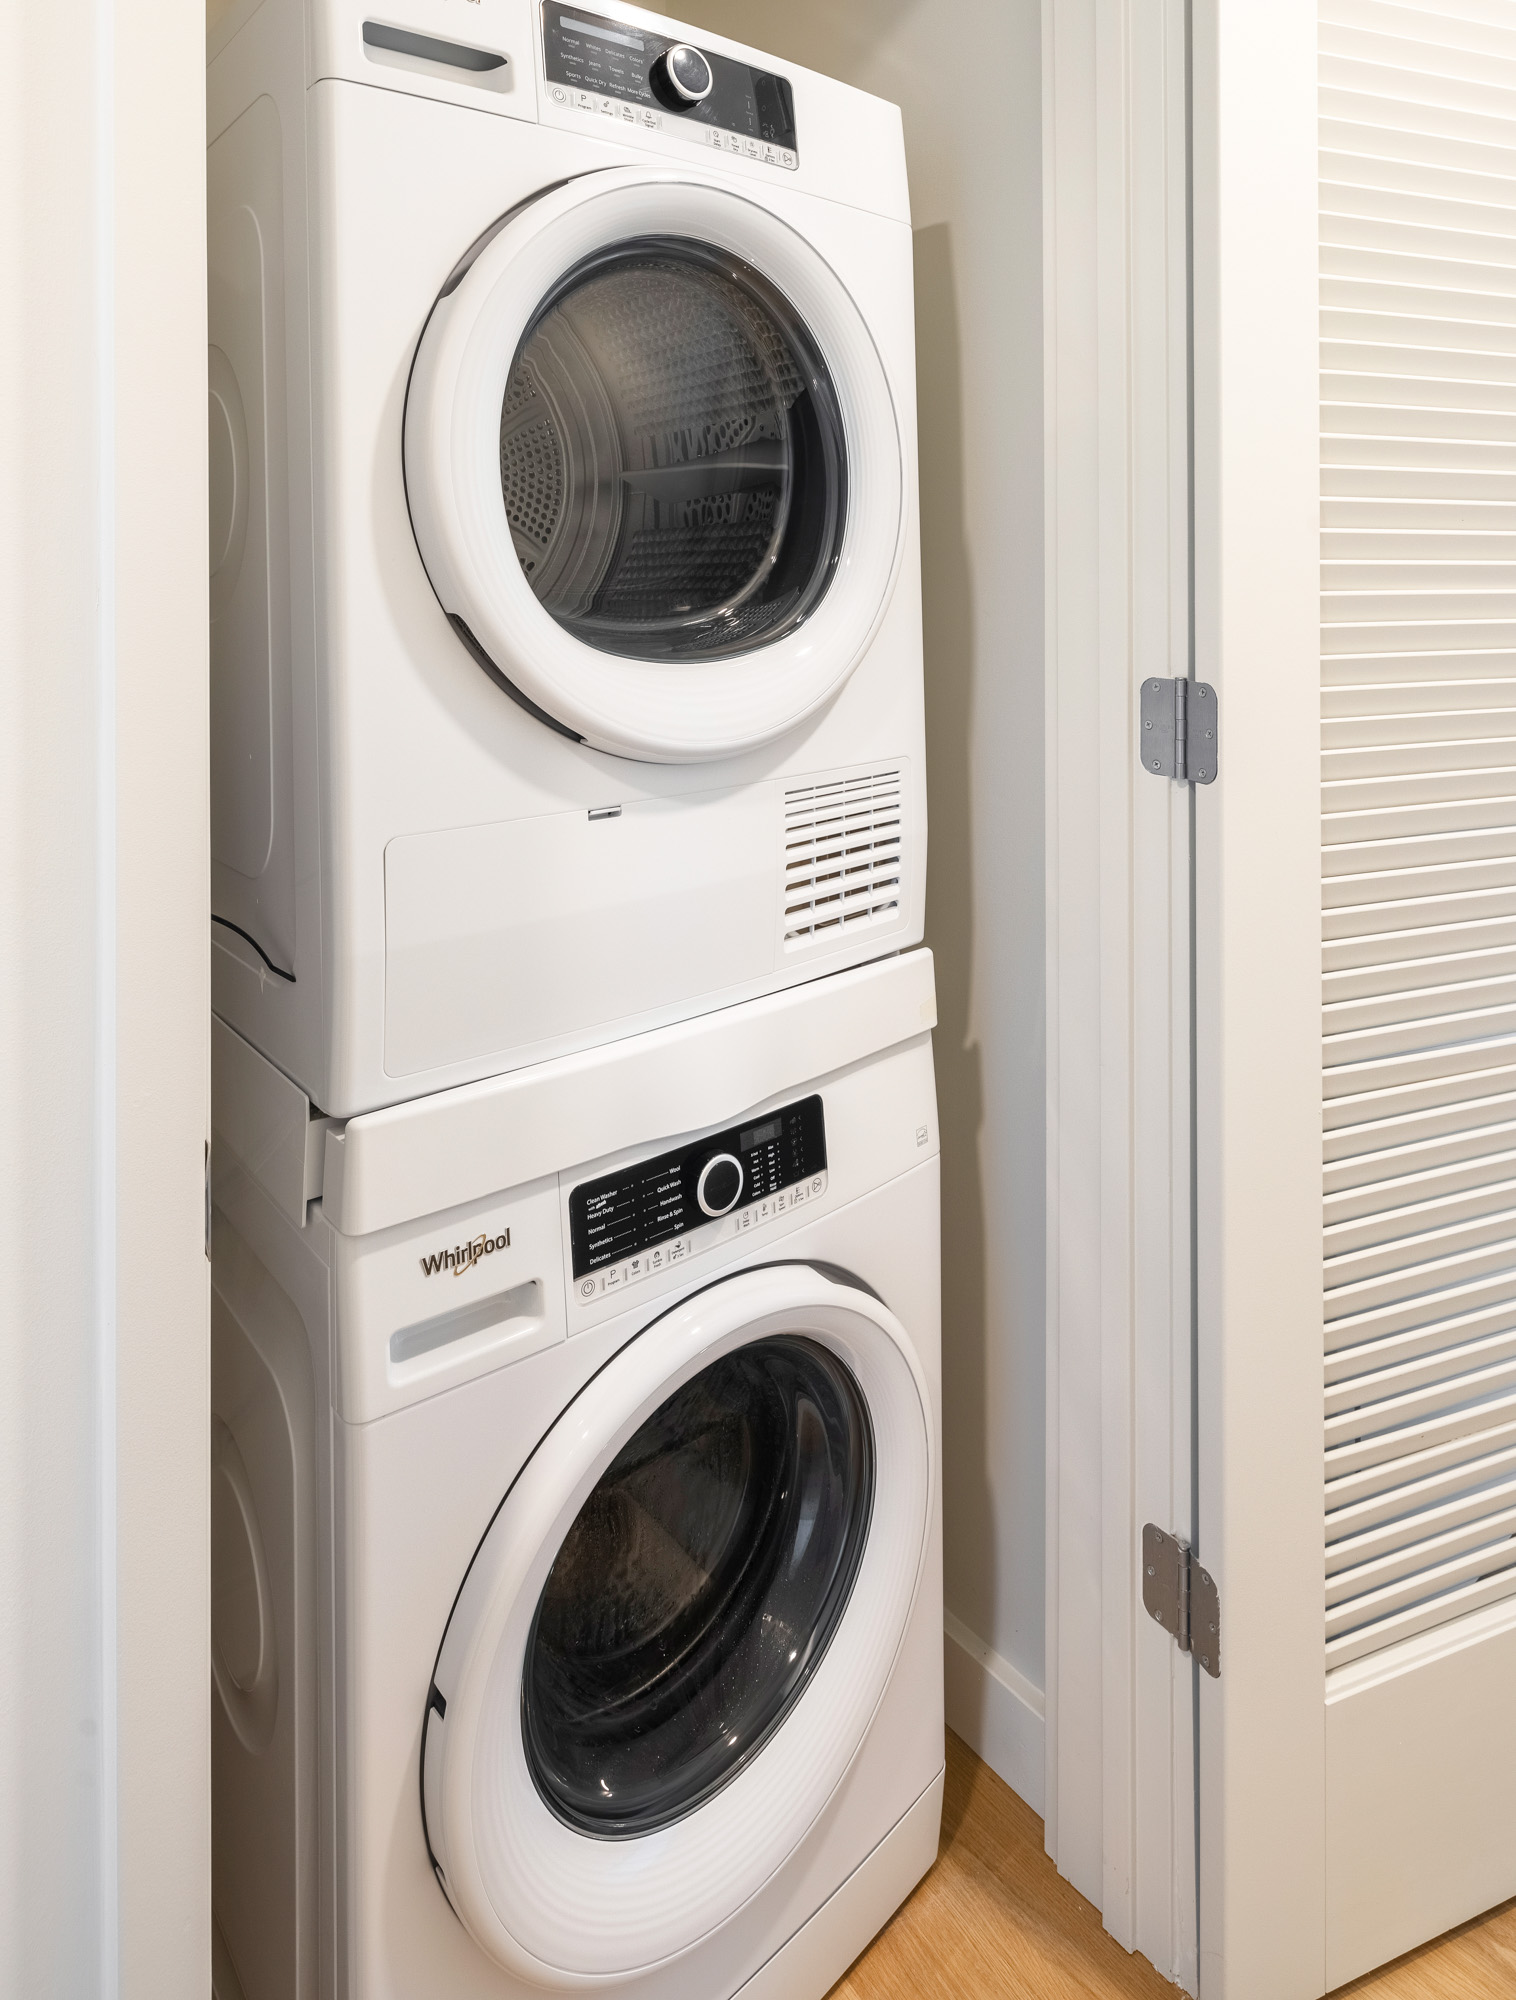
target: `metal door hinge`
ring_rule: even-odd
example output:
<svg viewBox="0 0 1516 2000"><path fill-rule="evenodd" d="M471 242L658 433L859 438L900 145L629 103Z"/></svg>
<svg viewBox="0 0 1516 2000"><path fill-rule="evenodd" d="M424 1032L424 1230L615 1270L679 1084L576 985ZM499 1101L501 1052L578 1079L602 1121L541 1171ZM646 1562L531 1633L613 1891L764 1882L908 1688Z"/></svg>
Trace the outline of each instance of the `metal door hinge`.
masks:
<svg viewBox="0 0 1516 2000"><path fill-rule="evenodd" d="M1174 1636L1181 1651L1190 1652L1211 1677L1219 1677L1219 1597L1215 1580L1195 1559L1189 1545L1152 1524L1146 1524L1142 1534L1143 1605L1153 1619Z"/></svg>
<svg viewBox="0 0 1516 2000"><path fill-rule="evenodd" d="M1209 785L1217 776L1219 743L1217 697L1212 685L1183 678L1166 679L1148 678L1141 686L1141 757L1147 771L1186 782Z"/></svg>

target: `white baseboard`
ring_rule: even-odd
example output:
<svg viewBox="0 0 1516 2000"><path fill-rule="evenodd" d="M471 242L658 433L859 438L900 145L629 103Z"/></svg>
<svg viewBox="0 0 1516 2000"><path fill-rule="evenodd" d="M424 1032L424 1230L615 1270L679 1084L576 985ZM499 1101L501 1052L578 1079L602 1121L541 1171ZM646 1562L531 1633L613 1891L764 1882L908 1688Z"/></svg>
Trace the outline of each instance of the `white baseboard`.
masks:
<svg viewBox="0 0 1516 2000"><path fill-rule="evenodd" d="M947 1724L1040 1816L1044 1810L1044 1701L1042 1691L949 1612L945 1614L945 1695Z"/></svg>

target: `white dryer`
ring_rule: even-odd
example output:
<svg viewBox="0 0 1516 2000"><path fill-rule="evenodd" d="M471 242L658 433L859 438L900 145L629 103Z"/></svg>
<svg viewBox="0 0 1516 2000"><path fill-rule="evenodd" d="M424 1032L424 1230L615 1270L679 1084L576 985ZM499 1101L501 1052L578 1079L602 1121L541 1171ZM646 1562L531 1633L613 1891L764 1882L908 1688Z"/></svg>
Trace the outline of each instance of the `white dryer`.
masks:
<svg viewBox="0 0 1516 2000"><path fill-rule="evenodd" d="M528 0L395 0L372 17L358 0L234 0L211 36L209 157L214 998L217 1011L334 1115L350 1115L737 1002L914 944L922 935L925 845L911 237L899 112L849 88L629 7Z"/></svg>
<svg viewBox="0 0 1516 2000"><path fill-rule="evenodd" d="M214 1879L219 2000L509 2000L585 1986L629 2000L819 2000L935 1858L943 1773L937 1132L930 1043L932 967L924 951L430 1101L331 1125L224 1025L216 1032L214 1288ZM324 1140L320 1199L308 1204L303 1161Z"/></svg>

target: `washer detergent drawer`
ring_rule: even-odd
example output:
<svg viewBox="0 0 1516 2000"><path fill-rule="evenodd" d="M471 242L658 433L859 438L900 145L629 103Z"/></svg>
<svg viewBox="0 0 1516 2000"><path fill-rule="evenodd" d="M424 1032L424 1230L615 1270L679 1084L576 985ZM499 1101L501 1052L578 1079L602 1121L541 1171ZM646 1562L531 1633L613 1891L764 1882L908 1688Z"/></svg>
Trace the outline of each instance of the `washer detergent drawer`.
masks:
<svg viewBox="0 0 1516 2000"><path fill-rule="evenodd" d="M563 1038L744 985L772 974L777 952L782 834L780 786L766 782L733 790L625 803L608 818L583 810L397 838L386 848L386 1072L395 1077Z"/></svg>

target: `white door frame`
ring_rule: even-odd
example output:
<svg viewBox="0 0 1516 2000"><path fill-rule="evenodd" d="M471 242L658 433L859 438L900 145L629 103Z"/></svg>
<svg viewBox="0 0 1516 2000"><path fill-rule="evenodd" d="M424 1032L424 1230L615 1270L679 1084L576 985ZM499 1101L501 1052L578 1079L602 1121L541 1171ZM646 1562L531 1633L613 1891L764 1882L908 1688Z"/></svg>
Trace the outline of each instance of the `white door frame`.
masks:
<svg viewBox="0 0 1516 2000"><path fill-rule="evenodd" d="M1139 769L1140 682L1190 673L1186 7L1183 0L1044 0L1048 818L1048 1369L1046 1842L1060 1870L1099 1908L1110 1932L1192 1993L1196 1990L1194 1669L1141 1608L1139 1549L1144 1521L1191 1535L1190 802L1187 788Z"/></svg>
<svg viewBox="0 0 1516 2000"><path fill-rule="evenodd" d="M1050 1226L1047 1839L1050 1852L1119 1939L1206 2000L1308 2000L1325 1986L1324 1694L1322 1657L1316 43L1315 2L1045 0L1048 489ZM1188 1539L1221 1588L1221 1678L1199 1673L1141 1611L1138 1538L1147 1519ZM1191 793L1139 770L1140 679L1190 672L1219 690L1220 779ZM1188 553L1193 479L1193 616Z"/></svg>
<svg viewBox="0 0 1516 2000"><path fill-rule="evenodd" d="M200 0L129 6L57 0L4 10L7 58L0 72L0 1598L6 1609L0 1687L0 1991L199 2000L209 1991L209 1284L204 1242L204 1146L209 1131L204 10Z"/></svg>
<svg viewBox="0 0 1516 2000"><path fill-rule="evenodd" d="M1221 776L1196 799L1197 1431L1199 1448L1197 1550L1221 1590L1221 1678L1200 1680L1201 1992L1204 2000L1313 2000L1326 1989L1325 1708L1322 1463L1320 566L1317 17L1315 0L1196 0L1194 11L1194 253L1197 662L1218 692Z"/></svg>

